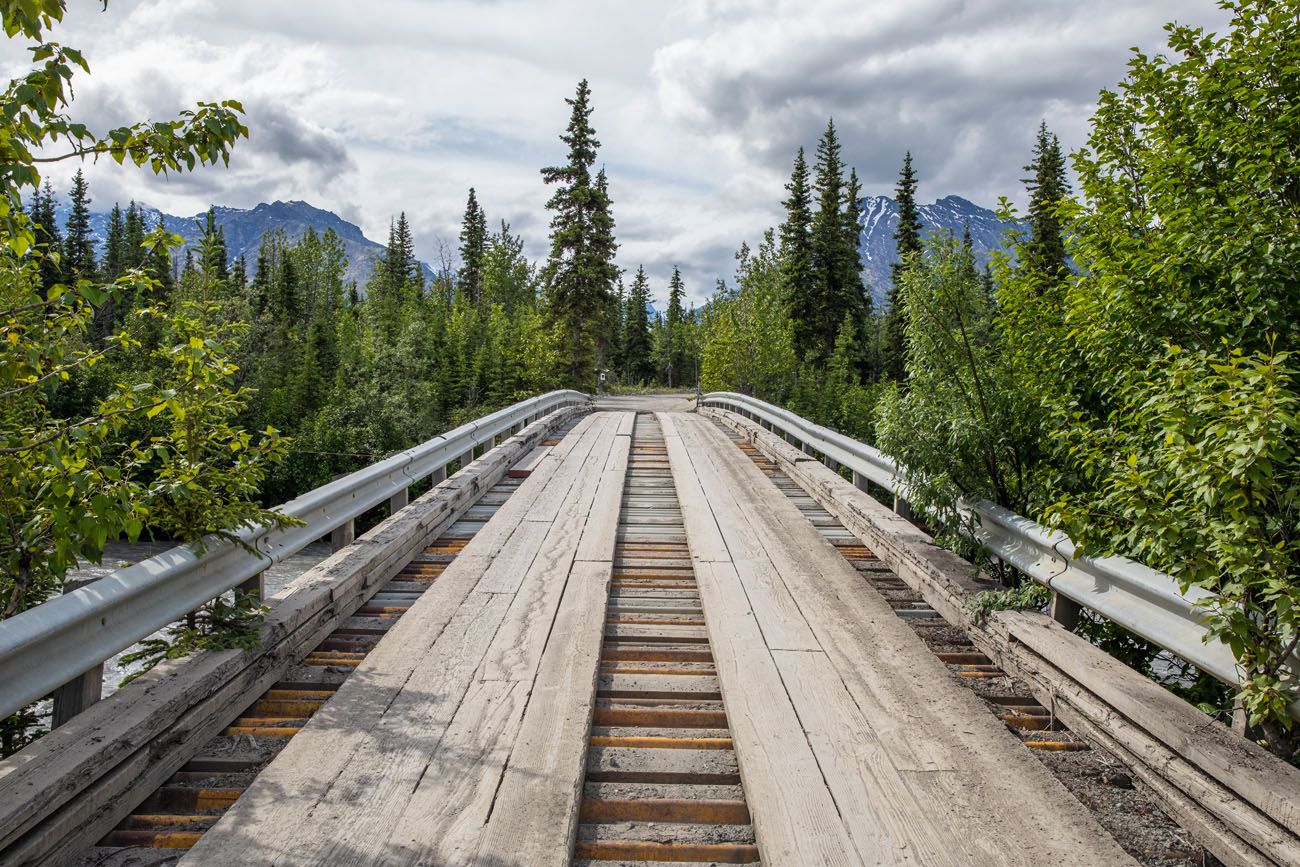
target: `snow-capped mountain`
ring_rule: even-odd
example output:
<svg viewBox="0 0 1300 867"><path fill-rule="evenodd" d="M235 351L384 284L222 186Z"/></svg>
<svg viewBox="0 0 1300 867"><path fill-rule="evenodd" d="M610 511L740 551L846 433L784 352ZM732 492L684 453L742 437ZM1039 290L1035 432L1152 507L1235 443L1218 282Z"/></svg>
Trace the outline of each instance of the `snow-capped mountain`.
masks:
<svg viewBox="0 0 1300 867"><path fill-rule="evenodd" d="M224 229L228 251L231 261L243 254L252 271L263 234L281 228L291 241L301 237L310 226L319 233L331 228L341 238L348 257L347 280L356 280L361 287L372 273L374 261L384 252L384 244L366 238L360 228L335 214L301 201L276 201L245 209L214 206L215 222ZM198 243L206 218L206 211L189 217L161 214L167 229L185 239L187 245ZM91 229L100 255L102 255L109 221L109 212L96 210L91 213ZM66 200L61 200L55 209L60 227L67 223L68 209ZM155 225L161 213L155 208L143 207L150 226ZM184 249L178 251L178 259L183 259ZM426 273L431 276L431 270L425 265Z"/></svg>
<svg viewBox="0 0 1300 867"><path fill-rule="evenodd" d="M1008 228L1024 231L1028 228L1023 223L1007 224L1000 221L994 211L979 206L959 196L946 196L930 204L920 205L920 213L924 234L947 231L960 239L968 226L976 258L981 267L989 260L990 251L1004 247L1004 234ZM887 296L891 283L890 268L897 260L895 233L899 222L898 205L890 197L876 196L862 200L863 215L859 249L864 269L863 276L878 307Z"/></svg>

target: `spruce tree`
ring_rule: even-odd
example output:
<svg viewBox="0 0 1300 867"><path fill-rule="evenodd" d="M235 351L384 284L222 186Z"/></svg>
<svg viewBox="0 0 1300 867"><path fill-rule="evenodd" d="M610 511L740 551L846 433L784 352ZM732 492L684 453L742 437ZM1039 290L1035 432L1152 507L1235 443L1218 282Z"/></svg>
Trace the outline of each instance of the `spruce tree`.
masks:
<svg viewBox="0 0 1300 867"><path fill-rule="evenodd" d="M669 294L665 328L665 369L667 384L671 388L686 375L684 330L685 312L684 306L685 288L679 269L675 266L669 286Z"/></svg>
<svg viewBox="0 0 1300 867"><path fill-rule="evenodd" d="M386 288L396 295L405 296L409 292L418 296L423 293L424 281L423 270L415 256L413 237L405 213L401 211L397 220L390 224L390 231L386 249L379 263L379 271Z"/></svg>
<svg viewBox="0 0 1300 867"><path fill-rule="evenodd" d="M69 280L94 279L96 268L94 244L91 234L88 185L81 170L74 175L72 190L70 194L71 208L65 227L63 271Z"/></svg>
<svg viewBox="0 0 1300 867"><path fill-rule="evenodd" d="M613 218L606 171L603 166L598 173L596 179L592 218L592 252L594 261L603 265L611 285L621 282L621 272L614 263L618 245L615 238ZM620 320L621 312L616 291L606 291L602 318L604 326L597 336L597 357L603 365L607 364L620 340Z"/></svg>
<svg viewBox="0 0 1300 867"><path fill-rule="evenodd" d="M815 344L810 347L812 357L822 360L832 351L843 317L851 310L850 287L845 284L848 254L844 238L844 217L841 208L845 199L844 170L837 134L831 119L818 145L814 184L818 207L812 226L813 256L819 284L820 307L817 311Z"/></svg>
<svg viewBox="0 0 1300 867"><path fill-rule="evenodd" d="M878 366L882 376L900 382L904 378L907 353L906 330L902 312L903 302L901 295L902 276L921 254L922 245L921 236L922 227L919 208L915 200L917 182L910 151L906 153L896 190L895 200L899 210L899 223L894 235L899 261L891 266L890 308L885 316L882 328L880 356Z"/></svg>
<svg viewBox="0 0 1300 867"><path fill-rule="evenodd" d="M1069 272L1068 259L1064 239L1064 228L1057 212L1060 203L1072 194L1066 171L1065 160L1057 136L1049 132L1044 120L1040 125L1033 153L1033 161L1024 169L1032 175L1023 181L1030 196L1029 208L1030 238L1026 250L1025 265L1049 280L1059 280Z"/></svg>
<svg viewBox="0 0 1300 867"><path fill-rule="evenodd" d="M590 123L590 89L585 79L580 82L574 97L565 101L572 108L569 124L560 138L568 147L567 163L541 169L544 183L558 185L546 206L552 213L550 254L542 276L548 302L548 315L563 331L569 352L568 385L590 388L594 386L597 354L607 329L609 309L618 272L613 260L616 246L605 171L593 180L591 170L600 144Z"/></svg>
<svg viewBox="0 0 1300 867"><path fill-rule="evenodd" d="M649 380L652 374L649 311L650 290L647 276L643 267L639 267L627 296L623 340L624 374L628 382L644 382Z"/></svg>
<svg viewBox="0 0 1300 867"><path fill-rule="evenodd" d="M54 206L54 191L48 180L34 193L30 216L35 224L35 235L37 243L48 251L62 251L62 234L58 226ZM40 263L40 274L42 295L46 297L54 285L63 282L66 263L61 260L56 262L54 257L42 255Z"/></svg>
<svg viewBox="0 0 1300 867"><path fill-rule="evenodd" d="M201 268L204 274L224 284L228 279L228 252L225 239L224 228L217 225L215 217L215 209L210 207L206 215L205 221L201 228L205 243L201 250Z"/></svg>
<svg viewBox="0 0 1300 867"><path fill-rule="evenodd" d="M123 215L119 205L115 204L111 213L106 235L105 256L100 277L106 283L113 283L124 271L125 225ZM96 344L101 346L114 331L123 311L129 311L131 307L131 299L120 299L116 297L108 297L96 310L91 325L91 335Z"/></svg>
<svg viewBox="0 0 1300 867"><path fill-rule="evenodd" d="M858 316L863 308L863 296L857 238L859 184L854 171L851 183L846 186L840 145L832 119L818 145L813 190L818 206L810 224L811 284L799 302L794 320L797 352L804 358L816 363L824 362L833 349L842 322L846 316ZM796 204L797 197L793 188L789 207Z"/></svg>
<svg viewBox="0 0 1300 867"><path fill-rule="evenodd" d="M155 245L147 251L142 251L141 264L149 275L157 282L154 298L149 299L150 303L167 299L175 289L174 263L170 253L164 245ZM155 229L165 229L164 219L160 213ZM141 215L142 230L147 231L143 215Z"/></svg>
<svg viewBox="0 0 1300 867"><path fill-rule="evenodd" d="M855 168L851 168L847 186L843 219L843 247L846 255L842 266L844 270L844 278L849 296L855 300L855 305L863 315L869 315L871 311L871 298L862 279L862 266L860 252L860 243L863 216L862 205L862 187Z"/></svg>
<svg viewBox="0 0 1300 867"><path fill-rule="evenodd" d="M468 296L476 307L482 303L482 276L483 262L487 241L486 217L476 198L475 189L470 187L459 239L461 244L460 249L461 266L457 278L460 292Z"/></svg>
<svg viewBox="0 0 1300 867"><path fill-rule="evenodd" d="M921 238L922 226L919 208L916 201L917 179L912 163L912 157L909 150L905 155L904 161L896 188L895 199L899 213L899 222L894 234L899 261L894 264L891 269L895 282L914 256L919 254L923 248Z"/></svg>
<svg viewBox="0 0 1300 867"><path fill-rule="evenodd" d="M137 206L135 202L131 201L125 214L124 251L124 266L128 269L140 267L144 262L147 254L143 247L145 231L145 222L144 215Z"/></svg>
<svg viewBox="0 0 1300 867"><path fill-rule="evenodd" d="M785 185L789 195L784 202L786 217L780 227L780 254L782 283L795 332L796 350L800 356L805 355L815 343L816 291L817 274L813 265L811 192L809 186L809 172L802 146L795 157L790 181Z"/></svg>
<svg viewBox="0 0 1300 867"><path fill-rule="evenodd" d="M127 268L126 229L124 214L119 204L115 203L110 215L106 233L105 254L103 265L103 275L105 282L115 281Z"/></svg>
<svg viewBox="0 0 1300 867"><path fill-rule="evenodd" d="M248 285L247 266L245 255L241 254L235 260L231 269L231 287L241 296Z"/></svg>

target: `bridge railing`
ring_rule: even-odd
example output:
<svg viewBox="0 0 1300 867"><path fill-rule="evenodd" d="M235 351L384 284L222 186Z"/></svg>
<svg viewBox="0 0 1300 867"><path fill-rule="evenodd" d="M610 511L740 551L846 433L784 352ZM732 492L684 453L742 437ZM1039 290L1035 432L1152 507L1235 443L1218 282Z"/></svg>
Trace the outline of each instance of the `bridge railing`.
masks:
<svg viewBox="0 0 1300 867"><path fill-rule="evenodd" d="M1123 557L1079 557L1069 537L988 501L959 504L974 521L974 538L991 554L1051 589L1053 593L1120 625L1233 687L1240 683L1241 671L1227 644L1214 639L1207 642L1206 613L1201 603L1212 595L1196 586L1183 593L1173 577ZM894 459L874 448L754 397L728 392L703 394L699 404L739 413L853 471L854 484L863 490L867 479L895 496L895 510L905 505L907 490Z"/></svg>
<svg viewBox="0 0 1300 867"><path fill-rule="evenodd" d="M177 547L113 573L0 622L0 717L6 716L62 687L84 693L86 677L97 682L104 661L226 592L254 580L266 570L328 534L336 548L352 541L355 518L388 500L395 511L406 505L409 487L425 479L444 480L448 465L459 460L462 467L472 459L476 448L493 446L497 438L557 409L590 403L590 396L576 391L555 391L517 403L310 491L277 509L304 522L299 526L282 529L244 528L235 534L257 554L229 541L213 540L201 557L187 546ZM56 694L56 721L80 710L80 705L60 713ZM99 699L95 688L85 701L68 700L79 705Z"/></svg>

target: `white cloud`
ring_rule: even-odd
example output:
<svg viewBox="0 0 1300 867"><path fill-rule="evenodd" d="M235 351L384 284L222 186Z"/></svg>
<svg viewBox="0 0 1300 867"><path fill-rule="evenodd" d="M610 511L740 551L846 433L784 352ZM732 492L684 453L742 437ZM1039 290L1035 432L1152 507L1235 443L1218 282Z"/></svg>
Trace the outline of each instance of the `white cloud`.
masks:
<svg viewBox="0 0 1300 867"><path fill-rule="evenodd" d="M1159 48L1166 19L1216 24L1224 19L1213 0L1093 0L915 0L906 4L882 0L438 0L271 2L264 0L122 0L100 14L98 4L76 3L55 38L85 50L95 74L77 82L75 114L101 128L146 117L165 118L201 99L238 98L246 105L252 137L238 145L230 167L163 179L105 164L87 168L98 204L134 197L175 213L195 213L211 203L245 206L277 198L300 199L337 211L380 240L397 210L410 215L422 257L436 259L440 241L454 243L468 187L475 186L492 222L505 218L524 234L532 256L545 255L548 195L537 169L563 159L564 99L582 76L591 79L602 158L609 167L624 268L645 264L661 297L672 266L680 265L697 302L734 269L731 252L778 220L782 188L795 147L812 146L833 114L849 161L857 167L870 194L891 192L904 149L914 152L926 199L955 193L985 204L1020 191L1019 179L1040 117L1071 147L1081 145L1096 92L1122 77L1130 45ZM24 68L25 54L12 44L0 49L0 66L11 76ZM52 179L63 185L76 166L60 164Z"/></svg>

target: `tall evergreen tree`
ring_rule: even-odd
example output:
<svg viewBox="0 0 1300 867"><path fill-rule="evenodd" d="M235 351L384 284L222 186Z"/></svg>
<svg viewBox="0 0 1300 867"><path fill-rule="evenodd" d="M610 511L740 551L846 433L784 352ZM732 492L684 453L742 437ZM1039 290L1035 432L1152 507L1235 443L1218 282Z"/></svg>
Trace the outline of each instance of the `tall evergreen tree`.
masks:
<svg viewBox="0 0 1300 867"><path fill-rule="evenodd" d="M597 353L607 328L608 313L618 272L613 260L616 246L606 178L603 169L595 180L590 173L600 144L591 125L590 87L585 79L579 83L574 97L565 101L572 108L569 124L560 138L568 147L568 161L563 165L544 168L541 172L545 183L558 185L546 206L552 211L550 256L542 274L551 319L563 329L569 350L569 385L591 388L594 384Z"/></svg>
<svg viewBox="0 0 1300 867"><path fill-rule="evenodd" d="M790 180L785 187L789 194L784 203L786 217L779 229L781 273L783 286L794 327L796 350L800 356L806 355L817 341L815 328L817 297L816 291L817 275L813 260L812 225L813 220L809 174L803 147L796 154Z"/></svg>
<svg viewBox="0 0 1300 867"><path fill-rule="evenodd" d="M665 325L665 370L667 383L670 388L680 382L687 375L684 331L685 317L684 299L685 295L684 283L678 268L674 267L669 286L669 294Z"/></svg>
<svg viewBox="0 0 1300 867"><path fill-rule="evenodd" d="M922 249L920 212L916 200L917 181L910 152L906 153L896 189L895 199L899 209L899 223L894 235L899 260L891 267L890 308L885 317L882 327L880 355L878 365L882 376L897 381L904 378L907 353L907 336L902 310L903 305L901 296L904 273L921 254Z"/></svg>
<svg viewBox="0 0 1300 867"><path fill-rule="evenodd" d="M126 232L125 218L120 205L115 203L110 215L106 233L105 252L103 267L103 275L106 282L113 282L129 267L127 263Z"/></svg>
<svg viewBox="0 0 1300 867"><path fill-rule="evenodd" d="M124 237L124 265L127 269L140 267L143 263L147 254L143 248L145 231L145 222L144 215L137 206L135 202L131 201L125 214Z"/></svg>
<svg viewBox="0 0 1300 867"><path fill-rule="evenodd" d="M856 198L861 192L854 172L851 187L846 184L840 145L832 119L818 145L813 190L816 196L817 208L810 225L811 283L798 302L794 319L797 350L801 356L816 363L822 363L833 350L841 325L846 316L857 318L863 308L863 297L856 229L859 212ZM787 205L789 215L797 208L797 181L792 179L792 195ZM851 220L854 231L847 230Z"/></svg>
<svg viewBox="0 0 1300 867"><path fill-rule="evenodd" d="M627 296L623 340L624 376L630 382L643 382L649 380L652 374L649 311L650 290L647 276L643 267L639 267Z"/></svg>
<svg viewBox="0 0 1300 867"><path fill-rule="evenodd" d="M458 275L459 290L467 295L477 307L482 302L482 277L483 261L488 238L485 213L477 201L475 190L470 187L459 239L461 244L460 251L461 266Z"/></svg>
<svg viewBox="0 0 1300 867"><path fill-rule="evenodd" d="M856 168L851 168L846 190L845 207L843 217L843 248L845 252L845 259L842 264L847 291L863 314L871 314L871 297L862 279L862 266L860 252L860 243L863 216L862 205L862 186L856 172Z"/></svg>
<svg viewBox="0 0 1300 867"><path fill-rule="evenodd" d="M820 285L823 307L819 312L815 356L819 359L827 357L832 350L845 315L853 310L861 291L853 291L852 282L860 284L856 264L856 242L846 243L844 232L845 217L842 209L846 198L846 191L841 149L833 123L831 119L818 145L814 184L819 206L812 225L814 263Z"/></svg>
<svg viewBox="0 0 1300 867"><path fill-rule="evenodd" d="M149 299L150 303L168 298L175 287L174 263L170 253L164 245L155 245L147 251L142 250L141 262L147 273L158 283L155 289L156 297ZM163 218L160 213L155 229L165 229ZM142 236L147 230L144 216L141 215Z"/></svg>
<svg viewBox="0 0 1300 867"><path fill-rule="evenodd" d="M232 289L242 295L248 284L247 265L245 256L241 254L234 261L230 274Z"/></svg>
<svg viewBox="0 0 1300 867"><path fill-rule="evenodd" d="M414 252L414 240L404 210L395 222L391 223L388 241L385 252L379 264L380 273L388 289L397 294L404 294L403 289L412 289L417 295L422 292L424 283L423 272Z"/></svg>
<svg viewBox="0 0 1300 867"><path fill-rule="evenodd" d="M102 271L102 277L105 283L113 283L125 270L125 223L120 206L115 204L111 212L106 234L105 255ZM123 310L129 311L133 299L121 299L110 297L96 311L91 327L92 337L100 345L112 334Z"/></svg>
<svg viewBox="0 0 1300 867"><path fill-rule="evenodd" d="M1030 195L1029 209L1030 237L1025 253L1025 265L1049 280L1058 280L1068 273L1069 268L1064 239L1064 229L1056 208L1071 195L1071 189L1066 173L1065 159L1057 136L1049 132L1044 120L1039 127L1031 164L1024 169L1032 175L1023 181Z"/></svg>
<svg viewBox="0 0 1300 867"><path fill-rule="evenodd" d="M91 279L95 276L96 265L93 239L91 235L88 185L80 168L74 177L70 195L71 209L65 226L63 271L70 280Z"/></svg>
<svg viewBox="0 0 1300 867"><path fill-rule="evenodd" d="M54 206L54 191L48 180L34 194L29 216L37 226L35 234L37 243L49 251L62 251L62 233L58 226ZM55 261L56 257L41 256L40 273L42 294L47 296L52 287L64 280L64 261Z"/></svg>
<svg viewBox="0 0 1300 867"><path fill-rule="evenodd" d="M894 234L899 261L894 264L891 269L895 284L897 283L901 273L922 250L922 242L921 238L922 226L919 207L916 201L916 193L918 184L911 155L909 150L905 155L904 161L896 188L895 199L899 212L899 222Z"/></svg>
<svg viewBox="0 0 1300 867"><path fill-rule="evenodd" d="M219 281L223 284L228 280L228 251L223 227L217 225L215 217L215 209L210 206L201 229L205 242L201 252L201 267L205 275L209 275L212 280Z"/></svg>
<svg viewBox="0 0 1300 867"><path fill-rule="evenodd" d="M621 272L614 263L618 246L614 233L615 224L612 212L606 171L603 165L596 178L592 217L592 259L603 267L611 286L616 283L621 286ZM620 323L621 311L617 293L613 291L606 291L604 300L603 329L597 334L597 358L602 366L608 365L614 349L620 342Z"/></svg>

